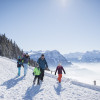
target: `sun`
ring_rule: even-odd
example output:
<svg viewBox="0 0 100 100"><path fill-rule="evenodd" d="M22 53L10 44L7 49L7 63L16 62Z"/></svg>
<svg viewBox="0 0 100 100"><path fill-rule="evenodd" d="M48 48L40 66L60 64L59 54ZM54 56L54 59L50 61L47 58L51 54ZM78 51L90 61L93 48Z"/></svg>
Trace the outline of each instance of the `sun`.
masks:
<svg viewBox="0 0 100 100"><path fill-rule="evenodd" d="M68 0L60 0L61 3L63 7L65 7L67 3Z"/></svg>

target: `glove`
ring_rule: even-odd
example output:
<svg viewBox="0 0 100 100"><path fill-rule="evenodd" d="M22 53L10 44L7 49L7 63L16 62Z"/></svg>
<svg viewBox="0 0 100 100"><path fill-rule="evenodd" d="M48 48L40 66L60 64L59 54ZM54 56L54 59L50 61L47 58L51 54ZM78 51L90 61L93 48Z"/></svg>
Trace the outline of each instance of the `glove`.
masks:
<svg viewBox="0 0 100 100"><path fill-rule="evenodd" d="M50 70L47 66L46 70L50 71Z"/></svg>
<svg viewBox="0 0 100 100"><path fill-rule="evenodd" d="M56 71L55 74L56 76Z"/></svg>
<svg viewBox="0 0 100 100"><path fill-rule="evenodd" d="M34 77L34 73L33 71L33 75Z"/></svg>

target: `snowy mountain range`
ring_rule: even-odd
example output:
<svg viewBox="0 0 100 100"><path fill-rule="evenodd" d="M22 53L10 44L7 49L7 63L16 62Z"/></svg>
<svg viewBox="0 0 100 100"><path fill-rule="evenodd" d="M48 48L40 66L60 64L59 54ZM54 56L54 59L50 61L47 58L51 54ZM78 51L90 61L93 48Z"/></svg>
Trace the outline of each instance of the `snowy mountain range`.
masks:
<svg viewBox="0 0 100 100"><path fill-rule="evenodd" d="M92 52L88 51L85 53L84 54L81 59L82 62L100 62L100 51L94 50L95 51L90 51Z"/></svg>
<svg viewBox="0 0 100 100"><path fill-rule="evenodd" d="M21 71L21 76L18 77L17 74L17 65L16 61L14 61L10 59L4 57L0 57L0 100L100 100L100 86L95 86L79 82L68 78L62 77L62 82L60 83L57 82L57 76L53 75L55 73L51 74L49 73L51 72L45 72L45 74L44 81L39 85L33 85L33 81L34 77L32 74L34 68L30 66L28 69L28 72L26 76L24 78L24 71L22 66Z"/></svg>
<svg viewBox="0 0 100 100"><path fill-rule="evenodd" d="M98 50L94 50L92 51L88 51L84 53L77 52L75 53L65 54L64 57L70 61L73 62L94 62L92 63L96 62L100 62L100 51Z"/></svg>
<svg viewBox="0 0 100 100"><path fill-rule="evenodd" d="M71 65L72 63L70 62L84 62L91 63L92 62L93 63L100 62L100 51L98 50L88 51L84 53L80 52L71 53L62 55L59 51L55 50L51 51L47 50L48 51L40 51L42 50L38 51L32 51L32 50L28 52L30 56L30 58L34 60L35 61L39 60L37 59L40 58L41 54L44 54L49 66L56 66L60 63L62 63L63 66Z"/></svg>
<svg viewBox="0 0 100 100"><path fill-rule="evenodd" d="M64 66L66 66L71 65L71 61L70 63L62 54L59 54L61 53L56 50L52 50L54 51L31 51L27 53L31 56L29 57L34 60L35 61L36 61L40 58L41 54L44 54L46 59L49 66L56 66L60 63Z"/></svg>
<svg viewBox="0 0 100 100"><path fill-rule="evenodd" d="M84 54L85 53L75 52L77 53L73 53L65 54L64 56L65 58L72 62L80 62L81 59Z"/></svg>

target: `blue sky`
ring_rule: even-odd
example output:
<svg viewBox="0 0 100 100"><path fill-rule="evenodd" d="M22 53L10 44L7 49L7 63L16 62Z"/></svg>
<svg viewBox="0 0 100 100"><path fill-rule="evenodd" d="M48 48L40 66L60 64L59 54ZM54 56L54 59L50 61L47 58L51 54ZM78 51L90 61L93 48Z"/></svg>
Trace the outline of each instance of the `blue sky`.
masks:
<svg viewBox="0 0 100 100"><path fill-rule="evenodd" d="M63 54L71 52L78 52L76 51L84 52L88 50L89 51L96 49L96 50L100 50L100 4L100 0L0 0L0 33L5 33L7 37L8 37L16 41L20 48L26 51L31 50L35 50L33 51L40 50L58 50Z"/></svg>

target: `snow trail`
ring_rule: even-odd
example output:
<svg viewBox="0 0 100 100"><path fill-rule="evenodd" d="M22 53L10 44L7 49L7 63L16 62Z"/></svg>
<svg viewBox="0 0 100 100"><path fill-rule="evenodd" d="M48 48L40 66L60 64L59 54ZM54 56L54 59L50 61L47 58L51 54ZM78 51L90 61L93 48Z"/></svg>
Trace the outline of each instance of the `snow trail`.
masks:
<svg viewBox="0 0 100 100"><path fill-rule="evenodd" d="M42 85L36 85L36 83L33 87L33 80L34 78L32 74L33 70L33 68L29 67L27 76L25 78L23 75L23 68L22 66L21 72L21 76L19 77L15 76L17 75L17 71L16 62L13 61L9 59L2 57L0 57L0 100L100 100L100 87L95 86L78 82L67 78L62 77L62 82L61 84L57 82L57 76L51 74L46 72L45 74L44 81L40 84Z"/></svg>

